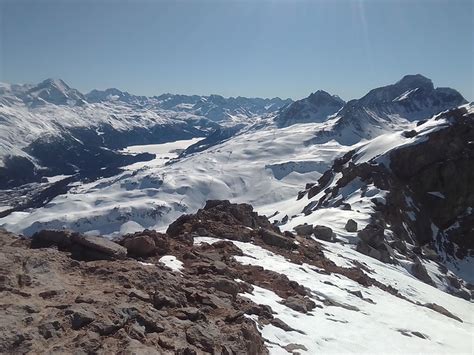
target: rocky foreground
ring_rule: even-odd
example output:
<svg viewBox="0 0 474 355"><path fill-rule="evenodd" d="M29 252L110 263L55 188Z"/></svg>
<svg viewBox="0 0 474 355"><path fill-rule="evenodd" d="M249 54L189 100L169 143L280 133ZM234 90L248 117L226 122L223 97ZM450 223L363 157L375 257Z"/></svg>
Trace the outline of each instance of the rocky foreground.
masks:
<svg viewBox="0 0 474 355"><path fill-rule="evenodd" d="M184 215L170 225L166 233L146 231L124 236L115 241L64 231L41 231L29 239L0 231L0 353L49 353L198 354L265 354L269 352L312 353L317 350L347 352L408 351L471 352L472 303L447 294L405 275L406 285L399 284L388 276L380 277L381 264L371 264L368 257L338 262L343 256L327 249L329 244L278 230L265 217L259 216L246 204L234 205L227 201L208 201L205 207L193 215Z"/></svg>

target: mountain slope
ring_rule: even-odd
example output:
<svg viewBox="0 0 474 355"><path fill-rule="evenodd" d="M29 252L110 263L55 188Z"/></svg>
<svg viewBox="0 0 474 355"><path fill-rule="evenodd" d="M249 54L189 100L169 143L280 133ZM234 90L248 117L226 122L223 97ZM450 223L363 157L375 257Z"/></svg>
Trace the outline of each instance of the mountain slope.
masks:
<svg viewBox="0 0 474 355"><path fill-rule="evenodd" d="M0 299L3 311L0 315L0 351L9 353L58 351L73 352L79 348L92 353L136 352L141 353L231 353L268 354L296 353L304 354L327 353L468 353L472 351L471 337L473 304L440 291L414 278L400 267L384 264L337 244L325 243L278 231L265 217L257 215L249 204L232 204L227 201L209 201L196 214L183 216L170 225L165 234L149 230L124 236L115 242L64 231L44 231L27 240L0 231L1 259L4 298Z"/></svg>
<svg viewBox="0 0 474 355"><path fill-rule="evenodd" d="M470 183L474 178L471 167L474 163L474 151L472 145L474 138L474 106L470 104L435 116L424 123L414 124L412 130L382 135L337 159L331 169L325 172L316 184L309 184L304 192L300 193L298 202L273 217L282 222L282 228L291 229L302 223L320 224L332 227L338 237L357 246L358 250L382 261L402 264L426 282L463 297L470 298L469 286L452 280L452 274L448 275L436 263L449 268L455 274L469 282L474 282L468 271L471 267L474 254L472 208L474 204L474 191ZM348 232L345 224L350 218L357 222L356 230Z"/></svg>

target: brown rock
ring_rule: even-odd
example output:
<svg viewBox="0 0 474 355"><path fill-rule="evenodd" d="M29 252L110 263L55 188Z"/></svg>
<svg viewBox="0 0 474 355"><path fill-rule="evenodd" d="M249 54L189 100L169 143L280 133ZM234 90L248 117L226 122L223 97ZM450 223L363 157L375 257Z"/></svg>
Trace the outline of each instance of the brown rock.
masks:
<svg viewBox="0 0 474 355"><path fill-rule="evenodd" d="M129 255L134 256L148 256L154 254L156 251L156 247L155 242L151 236L145 235L139 235L135 236L132 236L124 240L122 244L127 250Z"/></svg>

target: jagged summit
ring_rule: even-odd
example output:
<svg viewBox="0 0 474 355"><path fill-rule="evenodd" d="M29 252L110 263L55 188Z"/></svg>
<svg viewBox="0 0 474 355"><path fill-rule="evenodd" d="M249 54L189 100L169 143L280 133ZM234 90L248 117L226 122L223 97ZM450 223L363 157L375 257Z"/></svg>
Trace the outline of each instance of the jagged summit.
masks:
<svg viewBox="0 0 474 355"><path fill-rule="evenodd" d="M342 108L345 103L341 98L336 95L332 95L324 90L318 90L307 97L301 100L296 101L288 106L284 107L275 119L275 123L280 127L290 126L297 123L321 122L326 120L330 115L334 114Z"/></svg>
<svg viewBox="0 0 474 355"><path fill-rule="evenodd" d="M32 87L26 91L23 100L33 106L40 105L46 102L58 105L71 105L84 104L86 100L83 94L77 90L68 86L62 79L56 79L50 78L43 81L37 85Z"/></svg>
<svg viewBox="0 0 474 355"><path fill-rule="evenodd" d="M318 133L311 143L317 142L321 143L335 139L342 144L351 145L363 139L371 139L385 132L396 130L411 121L423 120L441 112L463 105L467 102L459 92L450 88L435 88L431 80L419 74L414 75L407 75L394 84L373 89L361 98L349 101L338 113L336 124L326 131Z"/></svg>

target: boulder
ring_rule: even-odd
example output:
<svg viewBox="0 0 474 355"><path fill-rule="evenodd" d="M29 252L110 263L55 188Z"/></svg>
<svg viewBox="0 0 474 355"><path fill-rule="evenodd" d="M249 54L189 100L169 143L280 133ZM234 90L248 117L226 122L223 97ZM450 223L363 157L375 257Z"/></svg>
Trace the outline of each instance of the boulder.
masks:
<svg viewBox="0 0 474 355"><path fill-rule="evenodd" d="M357 222L352 219L349 219L346 224L345 227L346 231L351 232L357 232L358 225Z"/></svg>
<svg viewBox="0 0 474 355"><path fill-rule="evenodd" d="M288 238L270 230L262 228L259 229L259 234L262 238L263 242L269 245L291 250L291 249L295 249L297 247L294 243L292 239Z"/></svg>
<svg viewBox="0 0 474 355"><path fill-rule="evenodd" d="M385 244L380 245L377 249L371 246L365 242L361 240L357 243L357 245L356 250L361 253L376 259L385 263L394 263L395 261L390 254L390 253Z"/></svg>
<svg viewBox="0 0 474 355"><path fill-rule="evenodd" d="M334 234L331 228L329 227L324 226L320 225L318 225L313 228L313 232L316 238L321 240L328 241L332 241L334 237Z"/></svg>
<svg viewBox="0 0 474 355"><path fill-rule="evenodd" d="M33 234L32 239L31 246L34 248L49 247L53 245L57 245L60 249L65 249L71 246L72 243L71 238L72 232L65 230L43 230Z"/></svg>
<svg viewBox="0 0 474 355"><path fill-rule="evenodd" d="M302 313L306 313L310 311L316 307L316 303L307 297L297 296L291 296L286 299L282 301L282 304L294 310Z"/></svg>
<svg viewBox="0 0 474 355"><path fill-rule="evenodd" d="M298 235L303 236L308 236L312 234L313 232L313 226L314 225L305 223L306 224L301 224L293 228Z"/></svg>
<svg viewBox="0 0 474 355"><path fill-rule="evenodd" d="M370 246L377 249L383 246L384 240L384 227L378 224L368 224L364 229L358 232L358 236L360 240L361 240Z"/></svg>
<svg viewBox="0 0 474 355"><path fill-rule="evenodd" d="M214 288L218 291L220 291L231 295L235 297L240 292L240 288L237 282L223 278L215 278L217 279L208 282L207 285Z"/></svg>
<svg viewBox="0 0 474 355"><path fill-rule="evenodd" d="M156 251L156 245L152 237L145 235L140 235L136 236L133 236L124 240L123 245L127 250L129 255L141 257L142 256L146 256L153 255Z"/></svg>
<svg viewBox="0 0 474 355"><path fill-rule="evenodd" d="M127 253L127 249L120 245L110 240L103 237L95 236L88 236L75 233L71 235L71 241L76 244L82 247L80 251L76 249L76 252L80 252L82 256L86 258L99 259L122 259L126 258Z"/></svg>

